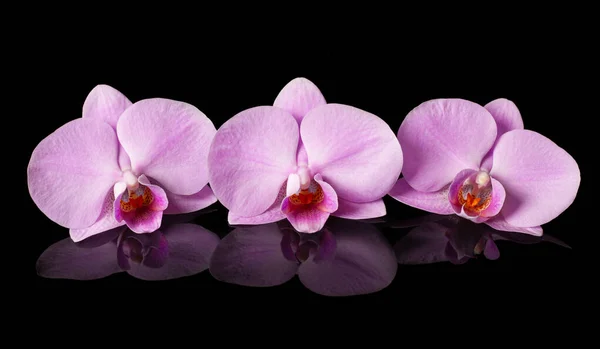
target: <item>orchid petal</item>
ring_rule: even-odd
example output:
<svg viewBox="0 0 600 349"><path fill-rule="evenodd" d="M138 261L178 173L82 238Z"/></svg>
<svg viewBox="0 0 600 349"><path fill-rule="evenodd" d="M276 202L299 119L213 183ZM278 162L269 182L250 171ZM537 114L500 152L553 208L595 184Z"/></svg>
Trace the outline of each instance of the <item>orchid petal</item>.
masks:
<svg viewBox="0 0 600 349"><path fill-rule="evenodd" d="M327 104L311 110L305 117L301 125L301 138L306 149L312 173L321 173L324 179L334 187L340 198L355 202L370 202L381 198L386 195L396 182L402 169L403 155L399 144L392 131L386 123L375 115L353 107L339 104Z"/></svg>
<svg viewBox="0 0 600 349"><path fill-rule="evenodd" d="M485 105L485 109L488 110L495 120L497 127L497 134L494 146L496 145L501 135L509 131L517 129L524 129L524 124L520 113L516 105L512 101L502 98L501 99L497 99ZM493 162L493 147L488 153L482 162L480 168L488 171L491 169Z"/></svg>
<svg viewBox="0 0 600 349"><path fill-rule="evenodd" d="M88 248L93 248L109 243L114 242L116 245L116 241L120 234L128 228L124 225L117 227L92 236L76 243L77 247Z"/></svg>
<svg viewBox="0 0 600 349"><path fill-rule="evenodd" d="M210 259L220 240L217 235L196 224L182 223L184 224L174 224L165 228L161 228L162 234L161 235L168 244L168 257L163 265L159 268L150 268L142 264L132 264L128 273L133 276L139 279L151 281L158 280L167 280L185 277L198 274L208 269Z"/></svg>
<svg viewBox="0 0 600 349"><path fill-rule="evenodd" d="M122 113L130 106L132 105L131 101L119 91L108 85L98 85L91 90L86 99L83 106L83 118L95 118L106 122L114 128L112 129L116 129L117 122Z"/></svg>
<svg viewBox="0 0 600 349"><path fill-rule="evenodd" d="M289 208L292 204L286 198L282 203L281 209L291 224L298 232L305 233L314 233L320 231L331 214L314 207L293 209Z"/></svg>
<svg viewBox="0 0 600 349"><path fill-rule="evenodd" d="M332 213L332 216L349 219L367 219L381 217L386 215L386 208L384 203L382 199L376 200L371 202L361 203L357 203L350 201L342 199L338 197L338 209Z"/></svg>
<svg viewBox="0 0 600 349"><path fill-rule="evenodd" d="M296 78L288 83L280 92L276 99L275 98L274 106L285 110L294 116L295 119L300 123L305 115L311 110L318 106L326 104L326 101L321 92L316 85L306 78Z"/></svg>
<svg viewBox="0 0 600 349"><path fill-rule="evenodd" d="M109 243L92 248L85 248L77 246L70 238L66 238L50 246L41 254L36 263L37 274L42 277L47 278L58 279L91 280L103 278L121 271L117 263L116 245Z"/></svg>
<svg viewBox="0 0 600 349"><path fill-rule="evenodd" d="M105 202L106 196L121 172L117 162L118 142L114 130L101 120L91 119L76 119L62 126L41 141L33 151L27 170L29 194L37 206L46 216L59 225L73 229L81 229L89 227L97 221Z"/></svg>
<svg viewBox="0 0 600 349"><path fill-rule="evenodd" d="M107 194L102 211L99 218L94 224L87 228L81 229L70 229L69 231L71 239L75 242L79 242L85 239L88 239L93 236L121 226L126 224L123 222L118 222L114 217L114 194L112 190Z"/></svg>
<svg viewBox="0 0 600 349"><path fill-rule="evenodd" d="M405 178L400 178L388 194L393 198L409 206L426 211L443 215L453 214L454 212L448 198L448 187L442 188L441 190L433 192L421 192L414 189L408 184Z"/></svg>
<svg viewBox="0 0 600 349"><path fill-rule="evenodd" d="M514 232L522 233L531 235L536 236L543 236L543 231L542 227L538 226L526 227L517 227L510 224L505 220L501 213L491 219L483 222L492 228L499 231Z"/></svg>
<svg viewBox="0 0 600 349"><path fill-rule="evenodd" d="M580 183L580 172L577 162L563 149L541 134L527 130L514 130L504 134L499 140L494 152L494 163L490 175L500 181L506 190L507 196L502 210L503 216L507 223L514 226L527 227L542 225L554 219L570 206L575 199Z"/></svg>
<svg viewBox="0 0 600 349"><path fill-rule="evenodd" d="M490 204L487 208L480 213L481 217L493 217L497 215L501 210L504 204L506 197L506 193L504 188L502 184L494 178L491 178L492 188L492 196Z"/></svg>
<svg viewBox="0 0 600 349"><path fill-rule="evenodd" d="M158 98L137 101L123 113L117 125L117 131L120 142L130 157L133 171L139 174L144 174L160 182L166 189L175 194L184 195L191 195L200 191L208 182L208 174L207 163L209 147L216 132L214 125L202 112L192 105L182 102Z"/></svg>
<svg viewBox="0 0 600 349"><path fill-rule="evenodd" d="M524 124L519 110L513 101L503 98L499 98L485 105L484 108L490 112L496 122L497 128L497 139L506 132L518 129L524 129Z"/></svg>
<svg viewBox="0 0 600 349"><path fill-rule="evenodd" d="M277 222L286 218L286 215L282 212L280 208L281 202L275 204L264 212L256 216L248 217L236 216L230 211L228 215L228 220L229 224L234 225L255 225L271 223Z"/></svg>
<svg viewBox="0 0 600 349"><path fill-rule="evenodd" d="M168 201L168 205L163 214L180 214L194 212L205 208L217 202L217 199L212 190L207 184L197 193L190 195L180 195L165 191Z"/></svg>
<svg viewBox="0 0 600 349"><path fill-rule="evenodd" d="M228 223L232 225L254 225L271 223L279 221L285 219L286 215L281 210L281 205L282 201L286 196L286 191L287 183L281 186L278 196L272 205L264 212L260 214L255 216L247 217L240 216L235 213L231 211L228 212Z"/></svg>
<svg viewBox="0 0 600 349"><path fill-rule="evenodd" d="M332 259L315 261L309 259L298 268L298 276L303 285L315 293L328 296L346 296L373 293L386 288L395 277L398 265L392 248L385 237L372 225L354 221L335 220L329 223L328 227L335 237L335 255Z"/></svg>
<svg viewBox="0 0 600 349"><path fill-rule="evenodd" d="M222 125L216 135L210 149L209 160L209 174L211 187L217 197L223 205L238 216L250 217L258 215L266 211L274 202L282 185L295 169L299 136L297 123L289 113L274 107L256 107L241 112Z"/></svg>
<svg viewBox="0 0 600 349"><path fill-rule="evenodd" d="M280 285L293 278L297 270L297 263L287 260L283 254L281 246L283 236L276 223L266 225L241 227L231 232L223 238L213 253L209 269L212 276L219 281L246 286L265 287Z"/></svg>
<svg viewBox="0 0 600 349"><path fill-rule="evenodd" d="M483 157L491 148L496 138L496 125L493 118L487 110L475 103L460 99L437 99L423 103L409 112L399 129L398 136L404 155L403 175L410 186L415 189L422 192L435 192L440 190L451 182L457 173L464 169L478 169Z"/></svg>

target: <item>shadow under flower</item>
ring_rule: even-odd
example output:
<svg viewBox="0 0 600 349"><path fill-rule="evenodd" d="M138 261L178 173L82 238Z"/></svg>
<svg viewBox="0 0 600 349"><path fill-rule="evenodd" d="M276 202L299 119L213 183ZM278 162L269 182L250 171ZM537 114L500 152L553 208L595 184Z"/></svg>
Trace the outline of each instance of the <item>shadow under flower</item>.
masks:
<svg viewBox="0 0 600 349"><path fill-rule="evenodd" d="M91 280L103 278L116 273L125 272L136 278L144 280L167 280L189 276L200 273L208 268L210 258L220 240L218 236L197 224L175 222L170 224L165 224L158 230L149 234L137 234L123 226L91 237L76 244L69 238L64 239L47 248L38 259L36 266L38 275L45 278L83 280Z"/></svg>
<svg viewBox="0 0 600 349"><path fill-rule="evenodd" d="M296 275L305 287L318 294L328 296L348 296L372 293L382 290L390 284L396 275L397 264L392 247L385 238L373 225L361 222L330 218L324 229L317 233L311 234L298 233L285 221L263 225L238 227L222 239L211 258L210 272L216 280L239 285L257 287L267 287L280 285L290 280Z"/></svg>
<svg viewBox="0 0 600 349"><path fill-rule="evenodd" d="M487 225L474 223L469 220L452 215L448 216L434 214L394 224L395 228L403 228L414 227L394 245L397 260L399 264L408 265L428 264L442 262L449 262L453 264L463 264L474 258L482 256L489 260L496 260L501 256L496 241L502 240L515 242L521 244L534 244L546 241L563 247L570 248L567 244L558 239L546 234L542 236L535 236L527 234L495 230Z"/></svg>

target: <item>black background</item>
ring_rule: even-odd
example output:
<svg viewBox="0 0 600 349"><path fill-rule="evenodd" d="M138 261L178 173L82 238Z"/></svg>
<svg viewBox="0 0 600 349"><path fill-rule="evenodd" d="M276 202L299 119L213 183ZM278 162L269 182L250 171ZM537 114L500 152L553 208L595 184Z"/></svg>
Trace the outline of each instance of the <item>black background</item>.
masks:
<svg viewBox="0 0 600 349"><path fill-rule="evenodd" d="M37 286L65 287L82 286L78 281L42 279L35 274L35 261L49 245L68 236L67 229L54 224L39 211L28 195L26 185L26 166L32 151L39 141L68 121L81 117L82 104L90 90L97 84L108 84L122 92L133 102L146 98L161 97L183 101L194 105L206 114L217 127L233 115L247 108L259 105L271 105L281 88L294 77L306 77L317 85L328 102L348 104L378 115L396 132L404 117L412 108L429 99L455 97L467 99L483 105L494 99L503 97L513 100L520 110L526 127L545 135L571 154L579 162L584 184L583 153L588 146L581 138L581 115L575 115L574 106L579 103L571 98L584 88L578 83L585 71L581 66L565 61L559 52L577 52L577 45L563 37L538 38L520 46L512 46L514 38L494 37L482 45L475 39L458 40L439 34L420 42L394 41L374 42L365 37L316 46L309 39L291 43L264 38L254 41L222 41L220 46L208 46L199 35L196 41L171 41L166 37L140 41L130 37L124 46L104 46L101 38L96 38L93 48L61 40L61 34L41 33L31 45L31 61L23 71L20 88L32 100L27 107L35 122L25 120L27 132L23 134L19 161L21 209L27 213L27 252L23 258L28 277ZM498 261L472 260L462 266L454 266L449 263L412 267L399 267L396 279L389 288L367 298L392 296L418 273L441 272L522 272L531 275L549 275L576 270L578 265L577 251L586 243L582 211L584 206L581 187L578 197L569 209L553 221L544 226L545 234L557 237L572 246L572 251L546 242L534 245L499 244L501 255ZM124 273L85 283L94 287L117 286L166 287L181 286L200 287L208 292L236 294L292 295L306 297L318 297L303 287L297 279L270 289L251 289L217 282L206 272L189 278L163 282L143 282ZM229 231L225 210L217 203L220 212L199 217L196 222L221 235ZM389 220L408 218L423 213L386 198ZM399 237L398 232L384 228L385 235L392 241Z"/></svg>

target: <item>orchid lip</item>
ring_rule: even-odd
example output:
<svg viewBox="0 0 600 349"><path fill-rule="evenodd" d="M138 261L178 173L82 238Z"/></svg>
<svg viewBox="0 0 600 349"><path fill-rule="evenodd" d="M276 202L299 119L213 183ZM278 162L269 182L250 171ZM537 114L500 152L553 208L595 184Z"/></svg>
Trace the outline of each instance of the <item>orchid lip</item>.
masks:
<svg viewBox="0 0 600 349"><path fill-rule="evenodd" d="M492 191L491 178L488 173L484 171L481 171L476 174L467 178L461 186L458 192L458 202L464 209L467 214L473 213L474 214L478 214L487 208L488 208L492 200Z"/></svg>

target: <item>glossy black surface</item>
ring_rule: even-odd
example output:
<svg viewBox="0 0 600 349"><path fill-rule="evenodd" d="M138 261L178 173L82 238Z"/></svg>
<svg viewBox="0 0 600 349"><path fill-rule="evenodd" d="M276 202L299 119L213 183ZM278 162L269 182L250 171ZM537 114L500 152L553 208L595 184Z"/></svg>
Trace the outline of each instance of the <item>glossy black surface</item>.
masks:
<svg viewBox="0 0 600 349"><path fill-rule="evenodd" d="M422 213L390 201L388 207L407 215L406 219L387 217L365 221L354 221L330 217L323 231L315 234L297 234L286 220L266 225L232 227L226 224L226 210L219 204L193 214L166 216L160 231L141 236L123 228L104 233L76 244L59 229L43 238L50 243L40 254L36 264L36 284L44 286L68 286L81 279L99 286L125 285L144 286L149 281L165 286L172 284L210 288L214 290L235 288L241 293L247 288L272 287L284 291L302 294L313 293L330 296L348 296L374 293L401 285L404 274L438 272L489 272L506 271L530 273L554 273L570 269L574 266L574 252L568 244L568 234L545 233L542 237L497 231L483 224L476 224L453 215L443 216Z"/></svg>

